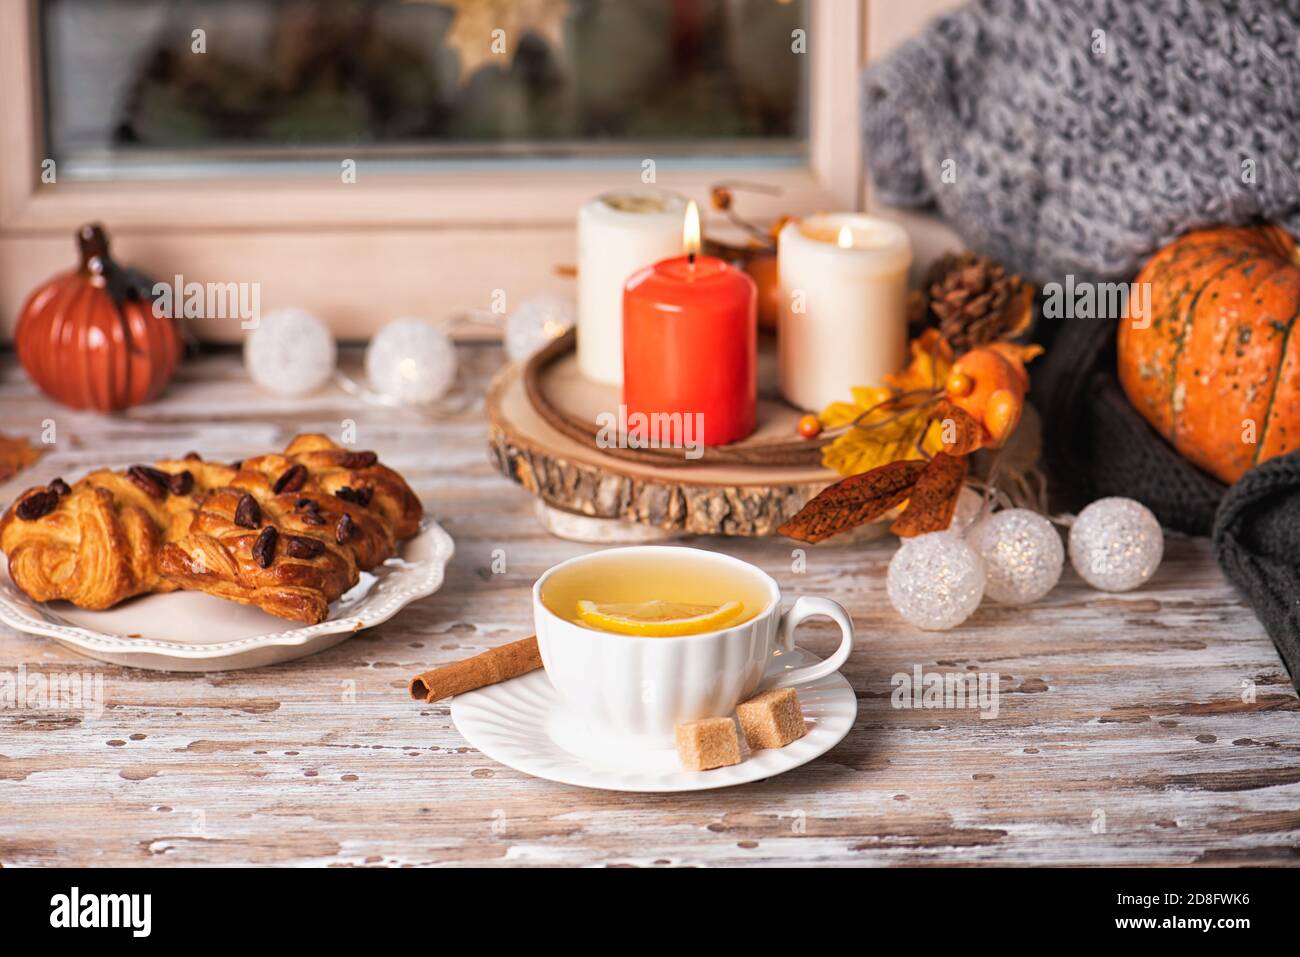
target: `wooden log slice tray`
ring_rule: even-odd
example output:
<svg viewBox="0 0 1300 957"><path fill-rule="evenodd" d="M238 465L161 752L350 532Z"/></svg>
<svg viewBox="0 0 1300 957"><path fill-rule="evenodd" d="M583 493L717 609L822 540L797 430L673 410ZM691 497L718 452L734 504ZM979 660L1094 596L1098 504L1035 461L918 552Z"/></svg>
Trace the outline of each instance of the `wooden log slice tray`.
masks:
<svg viewBox="0 0 1300 957"><path fill-rule="evenodd" d="M638 448L619 444L603 449L609 456L654 465L713 465L728 464L820 467L822 447L830 442L829 438L804 439L797 434L797 423L804 412L789 405L778 394L775 338L767 335L760 337L758 380L757 428L751 436L730 445L705 447L698 458L686 459L681 448L667 447ZM617 386L592 382L579 373L576 355L576 336L572 330L532 356L523 369L524 388L534 409L557 431L585 444L593 444L601 430L600 416L615 413L621 403L621 389Z"/></svg>
<svg viewBox="0 0 1300 957"><path fill-rule="evenodd" d="M559 339L525 367L510 364L496 376L487 398L491 456L497 468L550 506L581 515L634 522L680 533L740 536L768 536L838 475L820 465L818 448L813 444L795 463L766 464L709 457L710 448L700 460L688 461L680 449L638 450L601 448L595 443L595 410L618 408L619 388L598 386L578 377L572 358L572 344ZM788 420L789 427L762 421L750 445L788 446L798 412L768 400L767 407ZM623 455L629 451L656 451L653 460ZM549 409L545 415L532 401L540 391ZM764 357L760 359L760 382L774 378L763 374Z"/></svg>

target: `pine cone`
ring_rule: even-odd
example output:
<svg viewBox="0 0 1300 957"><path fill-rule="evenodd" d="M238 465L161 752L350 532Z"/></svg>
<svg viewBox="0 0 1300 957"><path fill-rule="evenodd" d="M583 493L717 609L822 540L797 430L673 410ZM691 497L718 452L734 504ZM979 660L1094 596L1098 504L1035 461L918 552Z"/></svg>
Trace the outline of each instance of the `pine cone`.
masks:
<svg viewBox="0 0 1300 957"><path fill-rule="evenodd" d="M945 254L928 271L922 290L928 295L928 309L942 334L958 354L988 342L1017 336L1027 328L1031 315L1032 289L1017 276L1008 276L1004 268L994 260L968 252Z"/></svg>

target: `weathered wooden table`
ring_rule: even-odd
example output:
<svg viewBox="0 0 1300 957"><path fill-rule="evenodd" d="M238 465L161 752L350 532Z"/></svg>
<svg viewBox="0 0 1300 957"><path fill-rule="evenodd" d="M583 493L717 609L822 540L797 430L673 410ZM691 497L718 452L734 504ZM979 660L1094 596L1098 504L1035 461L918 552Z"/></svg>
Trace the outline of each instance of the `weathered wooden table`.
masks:
<svg viewBox="0 0 1300 957"><path fill-rule="evenodd" d="M191 360L163 401L119 418L74 414L36 396L9 354L0 358L0 430L38 436L44 420L54 419L59 443L48 455L68 477L103 463L123 464L195 448L224 459L275 446L299 430L337 431L345 418L358 422L358 441L404 472L458 544L445 588L384 624L315 657L263 670L195 675L154 673L90 663L51 641L0 629L0 673L91 670L104 676L103 714L0 709L0 865L263 864L637 864L1247 864L1300 862L1300 706L1271 643L1214 565L1207 541L1172 536L1157 578L1138 592L1111 596L1087 589L1070 570L1047 599L1025 610L986 605L965 625L948 633L923 633L901 623L885 599L883 578L890 543L810 549L804 573L792 572L792 546L777 540L700 540L760 564L788 591L835 596L851 609L861 640L845 671L861 701L858 721L848 738L823 758L777 778L729 790L652 796L591 791L540 781L497 765L466 745L450 722L447 705L421 706L405 695L410 675L531 632L528 588L543 569L586 548L542 533L526 493L495 474L486 457L481 396L502 355L495 347L462 349L467 407L436 422L362 405L338 391L294 401L271 399L249 386L234 353ZM922 671L996 673L1000 691L998 717L984 720L977 709L895 709L891 677ZM821 653L835 640L830 628L810 623L800 642ZM6 499L22 486L22 476L2 489Z"/></svg>

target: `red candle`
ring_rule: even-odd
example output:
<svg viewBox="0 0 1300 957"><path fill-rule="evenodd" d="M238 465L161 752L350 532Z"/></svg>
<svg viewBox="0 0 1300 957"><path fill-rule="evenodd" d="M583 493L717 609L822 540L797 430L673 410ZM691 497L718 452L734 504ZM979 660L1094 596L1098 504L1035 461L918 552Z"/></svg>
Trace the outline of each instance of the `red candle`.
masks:
<svg viewBox="0 0 1300 957"><path fill-rule="evenodd" d="M628 435L645 444L674 445L723 445L743 439L753 432L756 422L757 386L757 290L753 279L719 259L694 253L665 260L634 274L625 284L623 311L624 333L624 372L623 401L626 408ZM687 249L699 249L698 214L692 202L687 213Z"/></svg>

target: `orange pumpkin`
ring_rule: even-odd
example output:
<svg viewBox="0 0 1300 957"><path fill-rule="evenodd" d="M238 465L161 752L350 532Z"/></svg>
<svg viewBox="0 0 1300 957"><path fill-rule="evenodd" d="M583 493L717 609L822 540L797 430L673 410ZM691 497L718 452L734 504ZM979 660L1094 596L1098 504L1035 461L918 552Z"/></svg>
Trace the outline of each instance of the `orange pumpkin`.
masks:
<svg viewBox="0 0 1300 957"><path fill-rule="evenodd" d="M181 358L182 342L176 321L153 313L152 282L136 271L119 266L109 256L107 237L101 225L85 225L76 234L81 257L79 268L53 278L32 293L23 308L15 333L15 348L20 361L34 382L50 397L73 408L112 412L156 399L172 377Z"/></svg>
<svg viewBox="0 0 1300 957"><path fill-rule="evenodd" d="M745 270L756 283L758 294L758 311L757 315L759 328L775 332L777 328L781 296L777 271L777 258L775 254L768 253L751 256L745 265Z"/></svg>
<svg viewBox="0 0 1300 957"><path fill-rule="evenodd" d="M723 259L749 274L757 286L758 326L761 330L776 331L781 299L777 268L777 255L775 249L755 244L738 246L714 240L704 240L704 253Z"/></svg>
<svg viewBox="0 0 1300 957"><path fill-rule="evenodd" d="M970 416L981 428L982 448L1000 448L1008 440L1020 421L1030 380L1024 364L1042 352L1038 346L1022 346L1005 342L994 342L969 350L956 360L945 384L945 398Z"/></svg>
<svg viewBox="0 0 1300 957"><path fill-rule="evenodd" d="M1189 233L1160 250L1141 270L1135 282L1149 284L1150 297L1145 315L1132 306L1118 332L1118 377L1131 403L1185 458L1226 483L1232 483L1257 463L1300 447L1300 336L1291 335L1300 311L1300 260L1295 239L1278 226L1207 229Z"/></svg>

